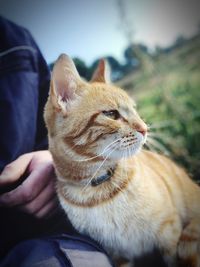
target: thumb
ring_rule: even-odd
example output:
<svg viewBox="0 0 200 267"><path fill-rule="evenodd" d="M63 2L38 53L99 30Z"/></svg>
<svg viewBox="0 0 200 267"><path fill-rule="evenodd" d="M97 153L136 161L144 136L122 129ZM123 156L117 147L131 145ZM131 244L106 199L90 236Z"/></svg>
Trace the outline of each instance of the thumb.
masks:
<svg viewBox="0 0 200 267"><path fill-rule="evenodd" d="M32 159L32 153L28 153L19 157L14 161L7 165L5 167L2 172L0 176L0 186L3 185L11 183L17 181L25 172L28 166Z"/></svg>

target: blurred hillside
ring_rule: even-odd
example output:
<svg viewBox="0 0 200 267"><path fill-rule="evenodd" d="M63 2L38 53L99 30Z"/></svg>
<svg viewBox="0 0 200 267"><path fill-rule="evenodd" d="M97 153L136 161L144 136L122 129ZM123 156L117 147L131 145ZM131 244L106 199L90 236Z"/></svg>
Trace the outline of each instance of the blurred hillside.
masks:
<svg viewBox="0 0 200 267"><path fill-rule="evenodd" d="M196 180L200 180L200 88L200 36L199 34L189 40L185 40L167 49L163 50L159 49L155 55L151 56L143 53L143 58L138 69L129 74L116 83L121 87L126 89L137 101L139 113L150 126L149 142L148 145L149 149L156 150L169 155L182 165L187 168Z"/></svg>

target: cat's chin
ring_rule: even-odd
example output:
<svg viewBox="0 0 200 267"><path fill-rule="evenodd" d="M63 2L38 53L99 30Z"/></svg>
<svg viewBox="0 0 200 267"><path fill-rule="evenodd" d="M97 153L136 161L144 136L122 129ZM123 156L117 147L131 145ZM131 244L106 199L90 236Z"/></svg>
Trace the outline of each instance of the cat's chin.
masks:
<svg viewBox="0 0 200 267"><path fill-rule="evenodd" d="M135 145L131 147L125 149L121 149L117 150L108 157L112 160L116 160L125 159L133 156L137 154L141 151L142 147L142 144L137 144L139 145Z"/></svg>

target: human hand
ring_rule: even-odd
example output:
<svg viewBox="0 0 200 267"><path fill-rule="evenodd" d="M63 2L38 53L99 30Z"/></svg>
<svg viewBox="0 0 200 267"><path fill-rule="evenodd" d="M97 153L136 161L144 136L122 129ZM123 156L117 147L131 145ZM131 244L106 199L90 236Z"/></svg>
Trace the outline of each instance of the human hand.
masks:
<svg viewBox="0 0 200 267"><path fill-rule="evenodd" d="M52 157L49 151L38 151L36 152L28 153L21 156L6 166L0 176L0 187L9 184L16 182L26 171L27 177L22 184L15 189L7 193L2 194L0 197L0 206L15 207L25 212L33 215L38 218L43 218L51 215L56 208L58 203L56 196L55 187L55 176Z"/></svg>

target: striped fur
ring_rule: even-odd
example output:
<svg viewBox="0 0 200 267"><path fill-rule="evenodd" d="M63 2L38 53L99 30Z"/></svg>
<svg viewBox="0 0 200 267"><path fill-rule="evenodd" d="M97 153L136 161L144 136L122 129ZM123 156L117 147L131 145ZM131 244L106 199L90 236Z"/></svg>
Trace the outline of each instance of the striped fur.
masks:
<svg viewBox="0 0 200 267"><path fill-rule="evenodd" d="M107 83L104 64L102 60L91 82L85 82L79 76L71 59L63 54L56 63L53 71L49 98L45 108L45 119L49 135L49 148L53 156L57 177L57 191L60 202L75 228L82 233L89 235L102 244L118 263L122 265L128 261L133 266L135 257L140 256L156 247L160 249L168 266L187 266L200 267L200 189L188 176L185 171L172 162L169 158L143 150L142 146L146 139L147 128L135 109L133 100L121 89ZM91 180L106 173L109 168L115 168L114 174L111 179L95 187L91 187Z"/></svg>

